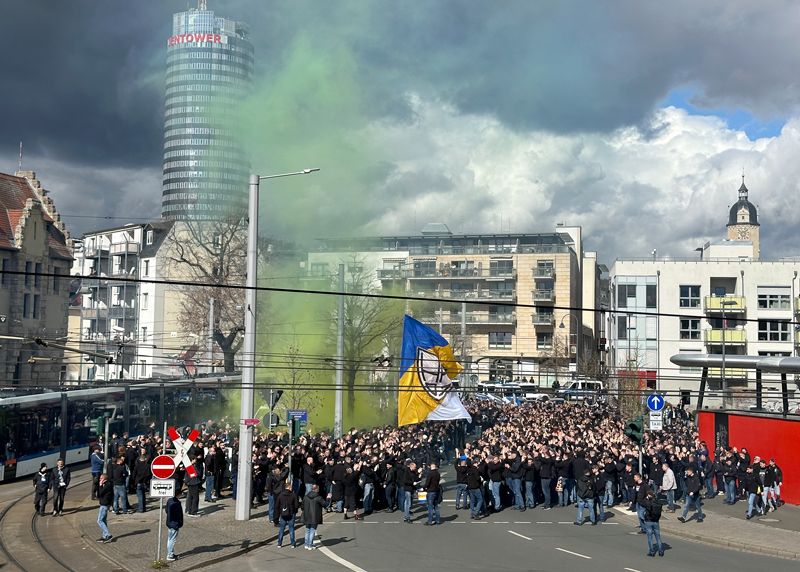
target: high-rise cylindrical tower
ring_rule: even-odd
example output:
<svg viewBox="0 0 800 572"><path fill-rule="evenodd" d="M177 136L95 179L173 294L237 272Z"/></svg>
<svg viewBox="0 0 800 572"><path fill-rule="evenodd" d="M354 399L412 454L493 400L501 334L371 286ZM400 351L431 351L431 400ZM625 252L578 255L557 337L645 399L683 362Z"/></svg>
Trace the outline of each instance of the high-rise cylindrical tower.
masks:
<svg viewBox="0 0 800 572"><path fill-rule="evenodd" d="M254 64L253 47L248 40L248 28L240 22L218 17L208 9L205 0L199 0L198 8L174 14L172 35L167 41L167 58L162 201L162 217L177 220L223 218L227 212L236 209L246 210L249 163L241 143L238 110L243 100L251 90Z"/></svg>

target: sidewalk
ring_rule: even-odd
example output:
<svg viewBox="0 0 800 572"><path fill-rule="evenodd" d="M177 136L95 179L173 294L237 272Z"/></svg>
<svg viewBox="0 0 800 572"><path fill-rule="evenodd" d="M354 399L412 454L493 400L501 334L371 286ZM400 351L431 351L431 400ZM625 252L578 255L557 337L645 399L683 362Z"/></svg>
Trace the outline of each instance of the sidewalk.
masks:
<svg viewBox="0 0 800 572"><path fill-rule="evenodd" d="M664 511L660 521L662 537L676 536L685 539L737 550L796 560L800 559L800 507L786 505L764 517L755 517L749 521L744 518L747 506L746 502L739 502L733 506L722 504L722 496L704 502L703 511L707 515L703 523L698 523L690 510L687 522L683 524L676 519L681 515L680 509L674 513ZM621 517L620 522L627 522L632 526L637 526L638 518L635 513L628 512L624 507L618 505L610 510Z"/></svg>
<svg viewBox="0 0 800 572"><path fill-rule="evenodd" d="M252 511L250 522L235 522L233 500L228 497L215 503L200 503L199 518L186 516L176 544L177 561L169 563L170 570L188 571L207 567L224 560L230 559L276 541L277 529L266 521L266 504ZM157 500L148 501L146 512L120 515L109 514L108 525L114 540L106 544L99 544L94 541L101 536L96 522L98 502L90 500L88 484L73 491L80 494L82 509L72 515L80 533L89 548L97 552L120 568L136 572L150 571L156 558L159 505ZM166 526L162 532L161 559L166 560ZM302 539L303 530L299 529L296 534Z"/></svg>

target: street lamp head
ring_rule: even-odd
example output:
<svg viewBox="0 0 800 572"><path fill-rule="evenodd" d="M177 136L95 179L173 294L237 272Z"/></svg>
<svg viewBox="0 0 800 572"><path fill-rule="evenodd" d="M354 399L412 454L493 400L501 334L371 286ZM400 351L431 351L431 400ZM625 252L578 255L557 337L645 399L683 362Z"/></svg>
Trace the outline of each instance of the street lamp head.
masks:
<svg viewBox="0 0 800 572"><path fill-rule="evenodd" d="M320 168L308 168L303 170L303 174L307 174L320 171Z"/></svg>

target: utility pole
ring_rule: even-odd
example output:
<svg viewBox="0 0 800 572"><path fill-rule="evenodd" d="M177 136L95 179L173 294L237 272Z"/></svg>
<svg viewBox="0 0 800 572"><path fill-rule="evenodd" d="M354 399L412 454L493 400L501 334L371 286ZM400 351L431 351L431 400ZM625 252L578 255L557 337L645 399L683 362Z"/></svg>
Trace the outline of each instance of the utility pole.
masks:
<svg viewBox="0 0 800 572"><path fill-rule="evenodd" d="M214 369L213 363L214 351L213 328L214 330L214 310L215 302L214 298L210 298L209 303L208 328L207 351L207 357L209 366L208 373L213 373Z"/></svg>
<svg viewBox="0 0 800 572"><path fill-rule="evenodd" d="M466 366L466 316L467 306L466 302L462 302L461 313L461 328L460 332L461 338L461 361L464 368L463 371L464 387L468 385L469 372Z"/></svg>
<svg viewBox="0 0 800 572"><path fill-rule="evenodd" d="M344 330L345 318L344 314L345 306L344 301L345 279L345 264L339 264L338 269L338 285L340 294L338 298L337 335L337 353L336 357L335 398L334 425L334 438L340 438L343 433L342 406L343 370L344 348Z"/></svg>

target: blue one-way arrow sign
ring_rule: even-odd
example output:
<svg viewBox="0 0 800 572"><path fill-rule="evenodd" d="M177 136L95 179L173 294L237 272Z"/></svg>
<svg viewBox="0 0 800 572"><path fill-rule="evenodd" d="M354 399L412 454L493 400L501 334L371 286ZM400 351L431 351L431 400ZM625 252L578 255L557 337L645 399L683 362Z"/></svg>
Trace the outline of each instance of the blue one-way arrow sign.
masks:
<svg viewBox="0 0 800 572"><path fill-rule="evenodd" d="M654 393L647 397L647 405L650 411L657 412L663 410L665 403L664 397L657 393Z"/></svg>

